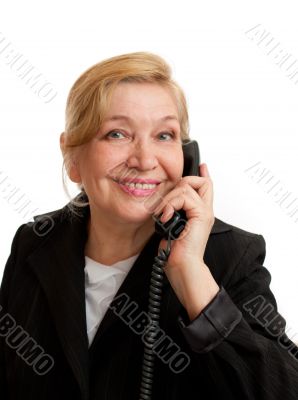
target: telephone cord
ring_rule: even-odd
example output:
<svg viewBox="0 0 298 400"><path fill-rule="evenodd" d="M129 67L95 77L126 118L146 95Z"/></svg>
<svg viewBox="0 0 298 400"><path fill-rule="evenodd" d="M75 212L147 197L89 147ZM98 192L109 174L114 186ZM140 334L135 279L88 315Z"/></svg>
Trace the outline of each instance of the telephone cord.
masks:
<svg viewBox="0 0 298 400"><path fill-rule="evenodd" d="M148 314L150 318L150 322L146 329L143 361L142 368L142 373L140 389L140 395L139 400L151 400L153 386L154 368L155 355L154 351L154 347L159 327L160 312L161 308L162 292L164 273L164 268L168 259L171 249L171 235L169 235L166 249L160 249L158 255L154 259L149 290L149 297Z"/></svg>

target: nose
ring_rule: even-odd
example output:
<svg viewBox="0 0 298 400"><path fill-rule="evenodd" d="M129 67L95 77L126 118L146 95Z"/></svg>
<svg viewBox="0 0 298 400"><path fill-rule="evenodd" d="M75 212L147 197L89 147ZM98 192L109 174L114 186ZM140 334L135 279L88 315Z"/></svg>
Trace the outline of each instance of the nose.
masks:
<svg viewBox="0 0 298 400"><path fill-rule="evenodd" d="M127 158L126 164L130 168L134 168L140 170L151 170L155 168L158 164L158 160L155 153L156 151L156 146L150 145L150 143L144 141L140 141L132 146L131 150Z"/></svg>

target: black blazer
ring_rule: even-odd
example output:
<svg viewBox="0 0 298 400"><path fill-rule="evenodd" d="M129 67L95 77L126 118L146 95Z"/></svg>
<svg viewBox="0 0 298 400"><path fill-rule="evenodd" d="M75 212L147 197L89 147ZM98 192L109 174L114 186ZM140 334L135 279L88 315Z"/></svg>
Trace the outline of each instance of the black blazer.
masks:
<svg viewBox="0 0 298 400"><path fill-rule="evenodd" d="M91 211L86 207L81 218L72 217L66 204L64 208L34 218L34 222L20 225L12 242L11 253L5 267L0 294L0 399L64 400L69 398L73 400L138 400L144 344L141 336L129 324L137 315L120 314L125 309L108 308L89 350L87 338L84 281L84 247L87 237L86 225ZM298 400L298 349L285 335L285 321L278 313L275 299L269 288L270 274L262 265L265 257L265 242L262 236L239 229L216 218L206 248L204 260L221 289L219 293L191 323L165 275L160 326L170 341L164 342L155 360L153 400L196 399L267 399ZM151 270L160 240L157 235L153 234L132 267L116 296L123 294L138 307L137 313L147 312ZM179 355L189 356L189 365L179 371Z"/></svg>

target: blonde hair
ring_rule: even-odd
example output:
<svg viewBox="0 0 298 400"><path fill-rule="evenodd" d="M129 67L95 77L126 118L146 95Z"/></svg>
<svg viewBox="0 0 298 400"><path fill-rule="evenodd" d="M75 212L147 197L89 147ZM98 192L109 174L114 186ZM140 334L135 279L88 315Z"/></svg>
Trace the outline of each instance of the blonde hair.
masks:
<svg viewBox="0 0 298 400"><path fill-rule="evenodd" d="M186 98L183 91L177 83L171 77L172 72L170 67L163 58L155 54L148 52L135 52L112 57L102 61L94 65L85 71L74 83L69 93L67 100L65 116L65 142L63 148L63 155L62 176L64 189L69 198L70 197L65 180L65 169L68 173L71 163L73 163L80 146L90 141L98 131L107 112L112 95L117 85L122 82L141 82L157 83L168 89L176 101L180 126L180 132L181 140L185 141L189 140L189 123ZM71 206L84 207L89 204L87 195L82 184L78 182L77 186L81 191L69 204L73 212L76 210Z"/></svg>

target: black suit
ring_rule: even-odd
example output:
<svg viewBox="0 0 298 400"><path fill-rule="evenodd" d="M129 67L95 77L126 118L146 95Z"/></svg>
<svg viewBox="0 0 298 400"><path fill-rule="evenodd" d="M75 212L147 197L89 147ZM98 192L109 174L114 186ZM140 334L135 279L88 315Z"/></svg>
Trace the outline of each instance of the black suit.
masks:
<svg viewBox="0 0 298 400"><path fill-rule="evenodd" d="M84 275L84 246L87 238L86 223L90 215L89 206L85 209L83 218L71 218L67 206L48 215L54 226L46 234L47 222L39 217L33 222L19 226L13 241L11 252L5 268L0 295L0 369L1 399L60 400L71 399L138 400L144 342L111 308L107 310L89 350L86 326ZM156 356L155 362L153 400L196 399L270 399L281 400L298 399L298 348L283 334L285 322L277 312L275 299L269 288L270 274L262 265L265 257L265 241L261 235L250 233L216 219L206 247L204 260L221 289L215 298L195 320L190 323L185 311L165 276L160 326L179 348L181 352L189 355L190 363L180 374ZM139 311L147 311L150 276L160 239L155 233L149 240L117 293L125 293L130 300L137 303ZM264 312L260 314L260 300L266 302L262 305Z"/></svg>

